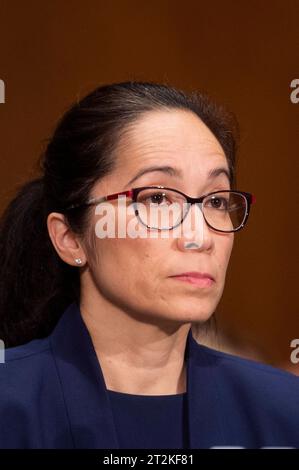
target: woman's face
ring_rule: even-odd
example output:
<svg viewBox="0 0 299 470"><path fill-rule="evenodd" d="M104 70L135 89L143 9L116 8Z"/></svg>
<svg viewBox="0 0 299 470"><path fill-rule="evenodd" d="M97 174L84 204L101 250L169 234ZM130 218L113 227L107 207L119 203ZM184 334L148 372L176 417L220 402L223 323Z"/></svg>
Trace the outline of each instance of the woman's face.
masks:
<svg viewBox="0 0 299 470"><path fill-rule="evenodd" d="M86 244L85 250L88 266L87 274L99 295L118 307L144 321L170 320L184 323L206 321L214 312L223 292L226 272L233 244L233 233L224 233L213 231L203 222L202 241L199 233L182 233L180 237L158 238L97 238L94 233L94 248ZM213 191L230 189L229 179L224 172L214 177L209 177L210 172L218 168L228 169L228 165L223 149L215 137L196 115L190 112L178 110L170 111L153 111L143 115L121 139L116 152L116 169L96 184L90 196L99 197L142 186L162 185L179 190L194 198ZM210 273L215 280L211 285L204 287L180 280L171 276L193 271ZM171 167L177 172L153 171L145 173L129 183L140 171L152 166ZM199 241L199 247L195 249L186 249L185 242ZM92 211L91 226L93 233L97 220L97 215ZM188 215L192 219L197 208L193 205Z"/></svg>

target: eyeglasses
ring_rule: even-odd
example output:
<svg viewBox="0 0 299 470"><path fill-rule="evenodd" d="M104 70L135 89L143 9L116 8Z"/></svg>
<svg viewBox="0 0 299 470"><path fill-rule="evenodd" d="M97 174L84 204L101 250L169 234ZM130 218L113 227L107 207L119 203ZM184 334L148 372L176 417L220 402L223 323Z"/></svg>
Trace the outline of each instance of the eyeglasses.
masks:
<svg viewBox="0 0 299 470"><path fill-rule="evenodd" d="M227 233L232 232L236 232L244 227L248 219L251 205L256 201L255 197L250 193L242 191L229 190L217 191L209 193L198 198L194 198L190 197L178 190L162 186L148 186L144 187L140 187L98 198L91 198L86 203L70 205L66 210L97 204L116 199L120 196L125 196L132 199L135 214L141 223L150 229L161 230L171 230L181 224L186 217L192 204L200 204L203 216L207 225L214 230ZM168 220L165 224L165 217L166 212L168 216Z"/></svg>

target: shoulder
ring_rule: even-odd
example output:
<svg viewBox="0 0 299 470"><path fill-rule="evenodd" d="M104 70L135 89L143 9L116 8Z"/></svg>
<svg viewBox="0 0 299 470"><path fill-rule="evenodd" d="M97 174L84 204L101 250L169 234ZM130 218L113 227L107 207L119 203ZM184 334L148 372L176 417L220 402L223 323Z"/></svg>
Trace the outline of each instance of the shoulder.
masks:
<svg viewBox="0 0 299 470"><path fill-rule="evenodd" d="M11 401L12 399L24 401L28 403L34 399L34 395L43 387L47 379L50 389L56 375L54 359L51 350L49 338L32 340L26 344L11 348L4 349L4 362L0 363L0 380L1 384L0 399L0 406L8 400Z"/></svg>
<svg viewBox="0 0 299 470"><path fill-rule="evenodd" d="M12 364L15 361L22 361L35 356L35 358L40 359L42 358L44 352L49 351L50 346L49 343L49 338L44 338L42 339L36 339L31 341L27 343L16 347L8 348L5 350L4 359L4 363Z"/></svg>
<svg viewBox="0 0 299 470"><path fill-rule="evenodd" d="M49 337L46 338L33 340L25 344L15 347L5 349L3 356L3 361L0 365L0 374L10 373L8 372L11 370L15 371L19 369L31 369L43 364L51 359L51 351Z"/></svg>
<svg viewBox="0 0 299 470"><path fill-rule="evenodd" d="M283 380L288 380L295 381L295 383L299 383L299 377L291 373L279 368L254 360L231 354L207 347L197 343L199 351L198 350L199 354L203 354L210 358L211 362L221 362L221 364L231 369L243 371L250 374L255 374L262 375Z"/></svg>
<svg viewBox="0 0 299 470"><path fill-rule="evenodd" d="M290 399L292 404L296 403L299 408L299 377L291 373L269 365L216 350L210 348L197 343L197 356L209 363L211 367L217 370L217 376L219 383L227 385L229 387L237 388L239 392L257 398L265 399L270 396L278 401Z"/></svg>
<svg viewBox="0 0 299 470"><path fill-rule="evenodd" d="M4 362L0 364L0 448L37 448L69 446L71 441L69 433L69 426L61 387L54 356L51 349L50 336L49 338L34 340L21 346L6 349L4 356Z"/></svg>
<svg viewBox="0 0 299 470"><path fill-rule="evenodd" d="M209 390L205 392L208 397L213 397L213 406L217 416L221 416L222 432L229 445L235 444L247 447L282 446L289 446L297 448L299 444L299 377L290 373L262 363L233 355L201 345L194 340L191 349L193 367L192 372L194 387L197 397L201 394L204 386Z"/></svg>

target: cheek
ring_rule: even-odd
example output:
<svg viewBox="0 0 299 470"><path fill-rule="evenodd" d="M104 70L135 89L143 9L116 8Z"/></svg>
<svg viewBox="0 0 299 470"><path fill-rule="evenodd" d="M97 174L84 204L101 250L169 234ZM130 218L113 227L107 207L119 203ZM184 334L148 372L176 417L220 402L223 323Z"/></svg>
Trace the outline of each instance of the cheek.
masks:
<svg viewBox="0 0 299 470"><path fill-rule="evenodd" d="M119 292L141 296L146 294L150 295L149 291L155 281L155 272L159 271L163 266L163 262L154 247L149 240L124 238L125 239L105 239L97 241L97 262L94 270L100 284L112 289L118 289Z"/></svg>
<svg viewBox="0 0 299 470"><path fill-rule="evenodd" d="M222 238L220 238L217 242L217 259L218 267L224 278L228 266L233 246L234 238L234 234L232 233L233 234L226 235Z"/></svg>

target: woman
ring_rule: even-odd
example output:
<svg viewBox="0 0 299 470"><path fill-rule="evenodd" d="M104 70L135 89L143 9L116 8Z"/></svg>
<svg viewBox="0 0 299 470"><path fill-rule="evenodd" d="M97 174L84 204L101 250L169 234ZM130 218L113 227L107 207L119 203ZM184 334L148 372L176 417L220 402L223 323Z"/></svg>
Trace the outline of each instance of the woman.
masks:
<svg viewBox="0 0 299 470"><path fill-rule="evenodd" d="M221 297L235 233L245 225L253 198L251 194L234 189L236 127L231 116L200 93L188 94L167 86L151 83L127 82L100 87L72 107L61 120L42 158L42 176L24 186L6 210L1 223L1 334L6 346L5 363L0 365L0 446L4 448L205 448L221 446L263 447L268 446L299 446L299 381L295 376L271 367L216 351L198 344L192 336L191 325L208 323ZM118 231L124 221L125 235Z"/></svg>

